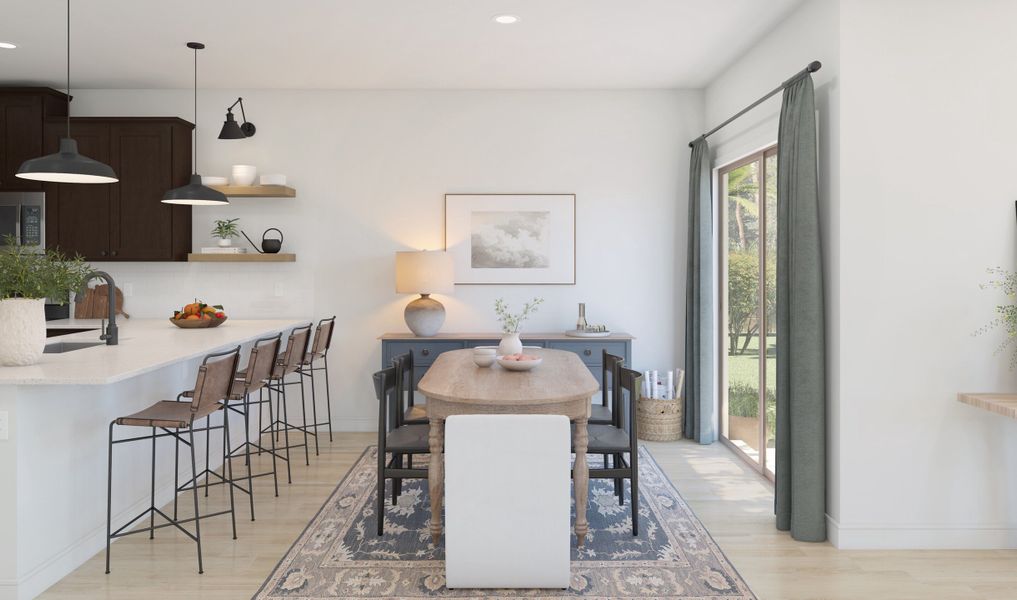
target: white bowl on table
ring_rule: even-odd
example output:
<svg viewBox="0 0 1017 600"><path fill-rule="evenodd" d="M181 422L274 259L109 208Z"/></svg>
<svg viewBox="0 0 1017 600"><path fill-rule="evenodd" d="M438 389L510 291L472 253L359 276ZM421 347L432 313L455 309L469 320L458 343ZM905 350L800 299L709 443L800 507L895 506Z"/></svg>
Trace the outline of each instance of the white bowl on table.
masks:
<svg viewBox="0 0 1017 600"><path fill-rule="evenodd" d="M528 371L538 366L542 363L542 358L538 357L533 360L508 360L503 356L499 356L497 359L498 364L503 368L510 371Z"/></svg>
<svg viewBox="0 0 1017 600"><path fill-rule="evenodd" d="M496 349L492 347L475 347L473 353L473 361L478 367L485 368L489 367L494 364L496 357Z"/></svg>

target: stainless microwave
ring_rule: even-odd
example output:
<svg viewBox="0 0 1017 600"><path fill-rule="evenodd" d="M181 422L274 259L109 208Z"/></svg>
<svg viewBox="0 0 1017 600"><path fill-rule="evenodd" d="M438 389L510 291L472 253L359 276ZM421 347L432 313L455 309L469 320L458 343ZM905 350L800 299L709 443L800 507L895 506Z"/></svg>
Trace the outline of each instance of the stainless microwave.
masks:
<svg viewBox="0 0 1017 600"><path fill-rule="evenodd" d="M8 240L11 235L17 244L39 251L45 250L45 194L41 192L0 192L0 245L6 245Z"/></svg>

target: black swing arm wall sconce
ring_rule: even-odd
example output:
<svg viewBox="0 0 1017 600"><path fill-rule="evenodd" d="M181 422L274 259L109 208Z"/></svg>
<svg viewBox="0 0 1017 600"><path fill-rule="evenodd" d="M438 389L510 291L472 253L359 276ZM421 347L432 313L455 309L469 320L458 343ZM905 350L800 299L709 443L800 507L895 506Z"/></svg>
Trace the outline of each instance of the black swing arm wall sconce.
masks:
<svg viewBox="0 0 1017 600"><path fill-rule="evenodd" d="M256 128L254 124L247 121L244 109L243 101L242 97L238 97L237 101L227 108L227 112L226 119L217 139L241 139L254 136L256 132ZM242 124L238 124L231 110L238 105L239 103L243 122Z"/></svg>

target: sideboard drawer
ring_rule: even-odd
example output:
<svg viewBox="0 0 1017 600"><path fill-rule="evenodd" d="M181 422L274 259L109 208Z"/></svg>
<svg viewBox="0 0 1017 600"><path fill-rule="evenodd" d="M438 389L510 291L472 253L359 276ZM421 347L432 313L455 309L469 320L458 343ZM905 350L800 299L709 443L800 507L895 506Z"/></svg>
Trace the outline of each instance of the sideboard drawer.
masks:
<svg viewBox="0 0 1017 600"><path fill-rule="evenodd" d="M454 350L463 349L464 343L457 341L395 341L387 343L385 360L387 364L394 357L409 351L413 352L414 365L425 366L430 366L441 353Z"/></svg>
<svg viewBox="0 0 1017 600"><path fill-rule="evenodd" d="M593 340L575 341L552 341L548 342L548 347L554 349L569 351L577 354L583 362L589 366L602 366L602 354L605 349L608 353L625 358L626 354L626 342L606 341Z"/></svg>

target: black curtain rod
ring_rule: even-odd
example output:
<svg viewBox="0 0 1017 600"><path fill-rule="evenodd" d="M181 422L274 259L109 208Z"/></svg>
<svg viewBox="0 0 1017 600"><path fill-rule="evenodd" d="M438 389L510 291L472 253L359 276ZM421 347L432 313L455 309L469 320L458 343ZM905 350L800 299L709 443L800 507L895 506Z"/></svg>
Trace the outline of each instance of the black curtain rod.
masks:
<svg viewBox="0 0 1017 600"><path fill-rule="evenodd" d="M707 138L746 113L782 90L788 85L803 76L820 70L822 64L818 61L812 61L805 68L786 80L778 87L768 93L717 126L703 134L688 144L691 148L696 141Z"/></svg>

